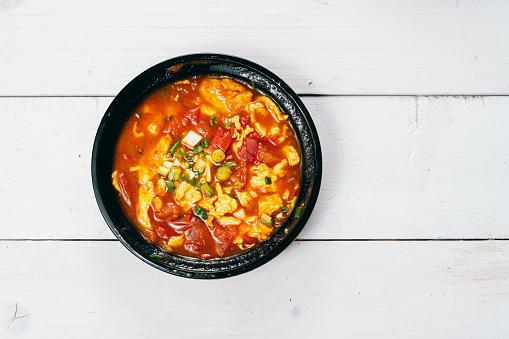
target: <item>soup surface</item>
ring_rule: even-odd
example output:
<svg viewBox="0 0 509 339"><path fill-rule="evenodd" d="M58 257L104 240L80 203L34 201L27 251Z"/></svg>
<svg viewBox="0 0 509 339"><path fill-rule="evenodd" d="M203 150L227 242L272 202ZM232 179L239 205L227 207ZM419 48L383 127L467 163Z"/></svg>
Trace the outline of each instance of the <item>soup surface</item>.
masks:
<svg viewBox="0 0 509 339"><path fill-rule="evenodd" d="M227 78L196 77L170 84L152 94L140 105L124 127L116 147L112 183L119 193L124 210L148 241L174 253L205 259L230 256L252 247L271 236L295 209L295 216L300 217L301 209L295 207L300 179L300 154L295 135L284 114L270 98L248 86Z"/></svg>

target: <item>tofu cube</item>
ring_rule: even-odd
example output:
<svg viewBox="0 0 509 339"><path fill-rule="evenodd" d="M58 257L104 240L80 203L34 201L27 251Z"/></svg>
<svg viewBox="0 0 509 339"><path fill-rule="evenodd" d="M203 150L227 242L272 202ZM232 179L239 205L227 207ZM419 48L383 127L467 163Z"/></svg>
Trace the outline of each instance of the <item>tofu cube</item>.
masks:
<svg viewBox="0 0 509 339"><path fill-rule="evenodd" d="M184 144L192 148L193 148L201 141L203 137L193 131L190 131L184 138L182 141Z"/></svg>

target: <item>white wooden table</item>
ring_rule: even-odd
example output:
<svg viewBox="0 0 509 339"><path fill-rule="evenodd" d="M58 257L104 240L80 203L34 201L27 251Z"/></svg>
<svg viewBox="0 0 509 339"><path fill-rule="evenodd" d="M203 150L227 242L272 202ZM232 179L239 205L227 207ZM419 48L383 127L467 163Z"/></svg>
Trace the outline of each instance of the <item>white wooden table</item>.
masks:
<svg viewBox="0 0 509 339"><path fill-rule="evenodd" d="M509 1L358 1L282 1L116 1L0 0L0 141L2 156L0 171L0 338L23 338L248 337L499 338L509 336ZM299 238L271 262L247 274L215 281L198 281L167 275L137 260L114 238L100 214L93 195L90 174L90 156L96 129L104 112L116 93L137 74L160 61L179 55L200 52L230 53L257 62L283 78L304 99L319 132L324 160L323 183L315 211Z"/></svg>

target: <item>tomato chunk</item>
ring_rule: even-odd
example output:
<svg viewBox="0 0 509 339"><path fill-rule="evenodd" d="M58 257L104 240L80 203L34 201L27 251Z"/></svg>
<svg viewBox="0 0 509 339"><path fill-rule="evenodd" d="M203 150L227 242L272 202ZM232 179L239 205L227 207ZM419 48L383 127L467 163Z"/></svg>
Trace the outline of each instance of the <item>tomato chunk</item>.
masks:
<svg viewBox="0 0 509 339"><path fill-rule="evenodd" d="M251 119L249 115L247 115L242 117L241 116L240 121L242 128L247 128L245 127L251 123Z"/></svg>
<svg viewBox="0 0 509 339"><path fill-rule="evenodd" d="M209 139L213 134L214 130L213 128L208 121L201 119L196 125L196 130L205 138Z"/></svg>
<svg viewBox="0 0 509 339"><path fill-rule="evenodd" d="M258 162L263 163L267 163L265 164L271 165L275 164L280 158L281 157L276 156L277 148L264 139L260 144L257 155L257 158Z"/></svg>
<svg viewBox="0 0 509 339"><path fill-rule="evenodd" d="M179 226L183 226L189 224L191 220L191 213L187 213L184 217L178 218L178 217L172 220L172 223Z"/></svg>
<svg viewBox="0 0 509 339"><path fill-rule="evenodd" d="M163 133L168 134L169 134L175 137L180 136L183 130L183 126L180 124L179 119L174 118L167 122L166 123L163 129Z"/></svg>
<svg viewBox="0 0 509 339"><path fill-rule="evenodd" d="M124 199L129 206L131 206L131 194L130 196L131 187L127 179L126 175L123 172L119 174L118 179L118 183L120 187L122 195Z"/></svg>
<svg viewBox="0 0 509 339"><path fill-rule="evenodd" d="M155 230L158 236L163 239L168 240L170 236L170 232L169 228L161 225L157 225L156 227L155 225Z"/></svg>
<svg viewBox="0 0 509 339"><path fill-rule="evenodd" d="M182 123L186 126L190 124L188 123L197 124L199 120L200 107L199 107L192 109L185 112L181 114L182 118Z"/></svg>
<svg viewBox="0 0 509 339"><path fill-rule="evenodd" d="M213 231L213 235L216 240L216 251L218 255L223 256L228 250L231 246L236 235L236 230L235 226L225 226L221 225L217 218L212 221L214 227Z"/></svg>
<svg viewBox="0 0 509 339"><path fill-rule="evenodd" d="M233 130L224 128L220 125L217 129L216 133L211 141L209 151L212 152L217 149L220 149L226 152L232 140L232 131Z"/></svg>
<svg viewBox="0 0 509 339"><path fill-rule="evenodd" d="M207 244L213 243L213 239L204 222L196 220L192 222L193 226L186 231L185 236L184 247L189 251L198 254L203 258L203 256L207 257L207 254L212 254L208 248L207 249Z"/></svg>
<svg viewBox="0 0 509 339"><path fill-rule="evenodd" d="M244 243L247 245L252 245L256 243L257 241L258 240L247 235L243 235Z"/></svg>
<svg viewBox="0 0 509 339"><path fill-rule="evenodd" d="M143 229L141 231L143 235L149 242L153 244L157 242L158 238L158 237L157 233L150 229Z"/></svg>
<svg viewBox="0 0 509 339"><path fill-rule="evenodd" d="M248 163L254 163L257 159L258 150L260 141L259 135L254 132L246 136L242 145L238 152L240 158Z"/></svg>
<svg viewBox="0 0 509 339"><path fill-rule="evenodd" d="M234 168L233 173L231 177L231 180L235 183L239 183L241 184L240 188L241 188L246 184L247 178L247 168L246 163L245 161L241 161L239 165Z"/></svg>

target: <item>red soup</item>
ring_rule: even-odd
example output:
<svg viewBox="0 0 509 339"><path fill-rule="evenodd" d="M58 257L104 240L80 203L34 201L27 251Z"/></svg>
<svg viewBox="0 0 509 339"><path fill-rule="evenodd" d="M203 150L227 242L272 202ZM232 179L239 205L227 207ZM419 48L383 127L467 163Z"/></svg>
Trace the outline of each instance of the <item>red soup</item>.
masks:
<svg viewBox="0 0 509 339"><path fill-rule="evenodd" d="M116 147L112 183L118 191L125 212L148 241L170 252L205 259L230 256L250 248L267 239L283 224L294 208L300 180L300 153L295 135L284 114L272 100L263 94L229 78L196 77L170 84L149 96L138 108L123 129ZM301 214L297 207L295 215Z"/></svg>

